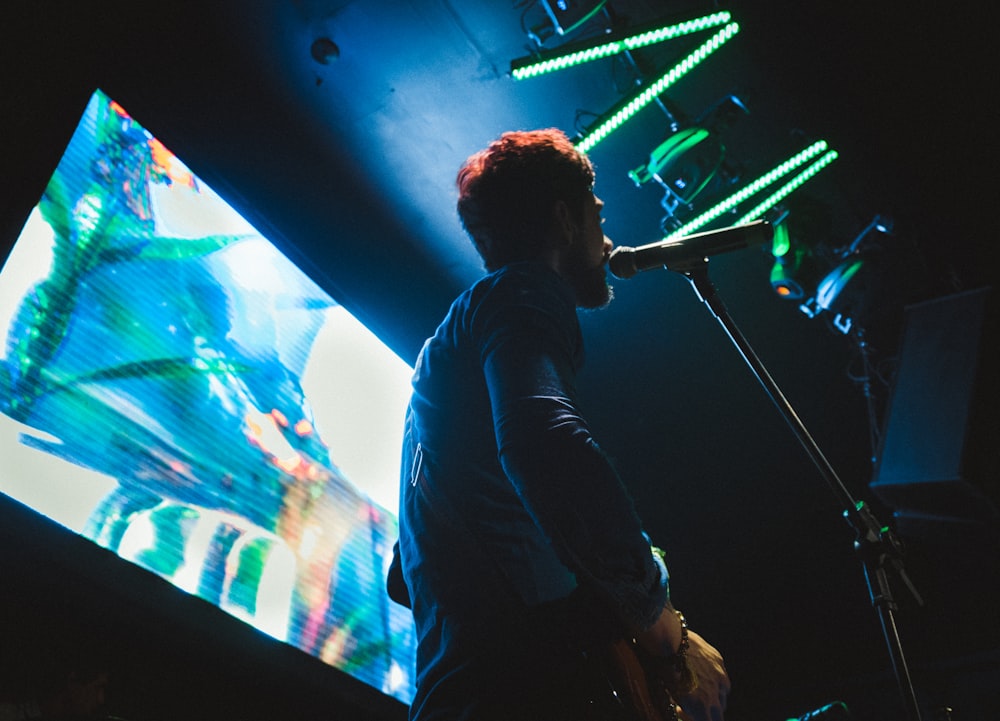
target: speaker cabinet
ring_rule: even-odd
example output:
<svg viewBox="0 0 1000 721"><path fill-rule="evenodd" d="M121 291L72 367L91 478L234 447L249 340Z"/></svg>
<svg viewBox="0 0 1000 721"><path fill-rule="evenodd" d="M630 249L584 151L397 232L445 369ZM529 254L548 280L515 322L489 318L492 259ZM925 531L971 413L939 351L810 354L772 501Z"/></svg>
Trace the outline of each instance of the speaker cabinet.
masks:
<svg viewBox="0 0 1000 721"><path fill-rule="evenodd" d="M947 529L975 532L995 528L1000 517L998 498L1000 439L997 408L1000 404L997 377L995 302L990 287L922 302L906 308L898 366L889 399L874 476L870 486L874 494L893 510L901 534Z"/></svg>

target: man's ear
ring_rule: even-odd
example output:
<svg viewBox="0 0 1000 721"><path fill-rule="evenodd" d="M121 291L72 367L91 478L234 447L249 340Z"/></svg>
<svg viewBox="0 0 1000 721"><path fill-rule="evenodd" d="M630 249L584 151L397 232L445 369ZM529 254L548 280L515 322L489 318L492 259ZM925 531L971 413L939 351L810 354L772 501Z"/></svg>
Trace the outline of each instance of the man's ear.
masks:
<svg viewBox="0 0 1000 721"><path fill-rule="evenodd" d="M559 246L564 247L571 245L578 231L577 225L573 218L573 215L569 207L564 200L556 200L553 209L553 219L556 231L558 232L557 238Z"/></svg>

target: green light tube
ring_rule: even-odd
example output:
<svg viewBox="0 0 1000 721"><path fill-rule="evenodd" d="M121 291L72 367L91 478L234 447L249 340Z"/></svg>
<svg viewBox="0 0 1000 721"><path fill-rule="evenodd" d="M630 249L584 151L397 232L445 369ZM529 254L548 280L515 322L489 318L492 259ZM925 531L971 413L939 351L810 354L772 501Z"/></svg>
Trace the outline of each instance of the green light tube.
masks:
<svg viewBox="0 0 1000 721"><path fill-rule="evenodd" d="M773 231L772 248L771 253L776 258L780 258L787 254L791 247L791 243L788 229L786 223L779 223L774 226Z"/></svg>
<svg viewBox="0 0 1000 721"><path fill-rule="evenodd" d="M680 23L642 32L622 39L607 42L579 50L547 58L524 66L512 68L511 75L516 81L560 70L594 60L618 54L624 51L637 49L646 46L728 23L731 17L729 12L723 11ZM521 61L513 61L513 65Z"/></svg>
<svg viewBox="0 0 1000 721"><path fill-rule="evenodd" d="M696 217L663 238L668 240L689 234L709 223L794 170L827 150L828 144L823 140L819 140L750 183L732 195Z"/></svg>
<svg viewBox="0 0 1000 721"><path fill-rule="evenodd" d="M736 225L750 222L757 219L767 211L836 159L838 155L837 151L831 150L801 172L777 191L755 207L736 222Z"/></svg>
<svg viewBox="0 0 1000 721"><path fill-rule="evenodd" d="M739 31L739 24L730 23L685 58L673 68L639 93L603 121L575 145L580 151L586 153L628 120L727 41Z"/></svg>

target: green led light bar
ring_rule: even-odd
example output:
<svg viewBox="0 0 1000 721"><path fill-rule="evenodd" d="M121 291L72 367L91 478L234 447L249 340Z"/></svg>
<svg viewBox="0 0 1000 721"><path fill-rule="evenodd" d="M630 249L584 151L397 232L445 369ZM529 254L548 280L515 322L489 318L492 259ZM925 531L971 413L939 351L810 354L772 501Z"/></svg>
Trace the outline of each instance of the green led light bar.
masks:
<svg viewBox="0 0 1000 721"><path fill-rule="evenodd" d="M823 140L819 140L750 183L726 199L717 204L666 236L667 240L686 235L694 232L737 206L744 201L811 160L828 149L828 144Z"/></svg>
<svg viewBox="0 0 1000 721"><path fill-rule="evenodd" d="M767 211L836 159L838 155L837 151L831 150L800 173L774 193L746 214L735 223L737 225L750 222L759 218Z"/></svg>
<svg viewBox="0 0 1000 721"><path fill-rule="evenodd" d="M621 106L576 144L580 151L586 153L628 120L735 35L739 30L738 23L729 23L664 75Z"/></svg>
<svg viewBox="0 0 1000 721"><path fill-rule="evenodd" d="M646 31L617 40L608 41L600 44L521 65L530 59L516 60L512 62L511 75L516 81L552 72L650 45L728 23L731 17L730 12L724 11L691 20Z"/></svg>

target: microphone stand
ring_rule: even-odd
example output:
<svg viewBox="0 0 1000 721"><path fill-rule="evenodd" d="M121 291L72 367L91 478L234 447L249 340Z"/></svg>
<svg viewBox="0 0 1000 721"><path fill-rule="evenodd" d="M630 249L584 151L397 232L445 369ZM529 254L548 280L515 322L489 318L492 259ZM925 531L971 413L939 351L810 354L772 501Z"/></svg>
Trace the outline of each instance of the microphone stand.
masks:
<svg viewBox="0 0 1000 721"><path fill-rule="evenodd" d="M909 721L920 721L921 717L913 685L906 662L895 620L896 603L889 580L888 570L892 570L906 586L920 606L924 603L909 578L902 563L902 545L890 529L880 524L866 503L854 499L822 452L785 396L734 322L709 277L707 257L689 262L666 267L687 277L699 298L718 320L792 429L797 438L844 509L844 517L856 532L855 549L861 559L872 604L877 610L906 713Z"/></svg>

